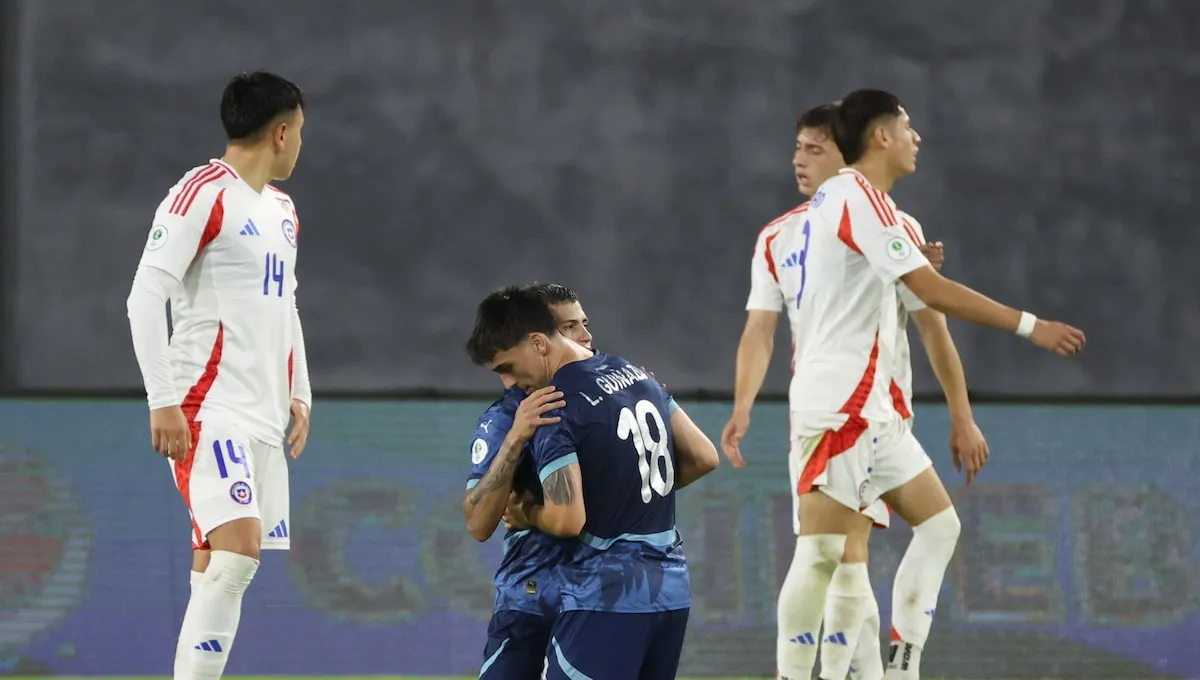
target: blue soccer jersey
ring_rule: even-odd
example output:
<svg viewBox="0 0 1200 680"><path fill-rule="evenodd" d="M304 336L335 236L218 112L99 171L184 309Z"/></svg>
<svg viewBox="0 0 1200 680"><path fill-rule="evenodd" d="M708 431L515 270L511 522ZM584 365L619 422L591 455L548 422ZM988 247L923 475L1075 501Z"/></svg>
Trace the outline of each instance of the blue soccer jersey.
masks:
<svg viewBox="0 0 1200 680"><path fill-rule="evenodd" d="M516 610L534 614L551 615L558 611L560 596L556 580L557 566L561 561L565 542L537 531L508 531L504 538L504 554L502 562L494 577L496 592L495 611ZM467 483L467 490L473 489L486 474L513 424L514 414L525 394L522 390L515 388L507 391L480 416L470 449L472 467ZM542 502L542 490L527 444L515 473L513 487L518 492L527 490L533 493L538 503Z"/></svg>
<svg viewBox="0 0 1200 680"><path fill-rule="evenodd" d="M628 613L667 611L690 607L690 582L675 519L674 477L677 462L669 423L674 404L668 393L647 372L614 355L598 354L588 359L567 364L557 372L550 383L565 395L566 407L556 413L562 421L538 428L533 440L533 456L540 480L576 461L580 466L586 521L578 544L560 568L563 609Z"/></svg>

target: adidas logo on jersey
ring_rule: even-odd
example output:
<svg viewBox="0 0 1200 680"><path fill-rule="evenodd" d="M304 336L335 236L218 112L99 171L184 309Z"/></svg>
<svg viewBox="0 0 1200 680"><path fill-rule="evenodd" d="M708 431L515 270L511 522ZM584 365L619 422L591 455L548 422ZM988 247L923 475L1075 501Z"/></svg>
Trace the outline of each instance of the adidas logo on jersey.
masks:
<svg viewBox="0 0 1200 680"><path fill-rule="evenodd" d="M288 538L289 534L285 519L281 520L268 534L268 538Z"/></svg>
<svg viewBox="0 0 1200 680"><path fill-rule="evenodd" d="M241 235L261 235L257 227L251 218L246 224L243 228L239 233Z"/></svg>
<svg viewBox="0 0 1200 680"><path fill-rule="evenodd" d="M800 266L802 263L801 255L793 251L781 264L782 267L789 267Z"/></svg>
<svg viewBox="0 0 1200 680"><path fill-rule="evenodd" d="M194 646L194 649L205 651L221 653L223 649L218 641L214 639L200 643Z"/></svg>

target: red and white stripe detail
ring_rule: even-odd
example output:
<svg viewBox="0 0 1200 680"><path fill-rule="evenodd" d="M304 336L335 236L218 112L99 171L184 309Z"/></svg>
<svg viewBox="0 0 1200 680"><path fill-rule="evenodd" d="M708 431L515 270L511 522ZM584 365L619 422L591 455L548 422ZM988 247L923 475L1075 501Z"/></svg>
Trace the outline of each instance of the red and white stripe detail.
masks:
<svg viewBox="0 0 1200 680"><path fill-rule="evenodd" d="M779 235L779 230L767 236L764 243L764 255L768 269L774 279L778 283L779 279L773 254L771 250L771 246L773 242ZM795 208L771 221L760 230L760 238L762 233L780 224L786 220L795 216L802 214L808 210L810 202L806 201Z"/></svg>
<svg viewBox="0 0 1200 680"><path fill-rule="evenodd" d="M175 478L178 489L192 519L193 531L193 549L210 549L199 526L194 519L190 495L190 481L196 453L195 449L200 438L201 424L196 420L206 397L217 377L223 352L223 341L224 337L223 324L218 324L217 334L208 360L203 373L184 398L181 407L190 426L192 447L182 461L175 461Z"/></svg>
<svg viewBox="0 0 1200 680"><path fill-rule="evenodd" d="M898 223L895 212L890 205L885 194L875 189L864 179L856 174L855 178L856 182L866 195L874 210L884 227L889 227L896 226Z"/></svg>
<svg viewBox="0 0 1200 680"><path fill-rule="evenodd" d="M226 164L215 161L202 168L194 174L183 185L173 201L169 212L174 215L185 216L204 186L232 172Z"/></svg>
<svg viewBox="0 0 1200 680"><path fill-rule="evenodd" d="M801 496L814 490L814 481L825 472L831 459L850 450L867 431L868 423L861 415L869 396L875 379L879 350L879 341L877 333L861 380L848 400L838 412L848 415L847 421L838 430L825 432L812 454L806 463L799 480L796 491Z"/></svg>
<svg viewBox="0 0 1200 680"><path fill-rule="evenodd" d="M924 245L924 241L919 236L909 220L905 217L902 221L902 225L908 235L915 245Z"/></svg>

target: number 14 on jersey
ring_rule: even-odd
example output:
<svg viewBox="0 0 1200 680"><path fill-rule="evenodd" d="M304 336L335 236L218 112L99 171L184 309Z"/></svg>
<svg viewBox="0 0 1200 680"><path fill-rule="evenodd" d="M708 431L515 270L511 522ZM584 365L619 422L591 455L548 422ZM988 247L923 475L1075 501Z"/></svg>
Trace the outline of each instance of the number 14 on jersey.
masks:
<svg viewBox="0 0 1200 680"><path fill-rule="evenodd" d="M285 262L274 253L267 253L265 256L265 271L263 283L263 295L268 296L273 294L278 297L282 297L285 274Z"/></svg>

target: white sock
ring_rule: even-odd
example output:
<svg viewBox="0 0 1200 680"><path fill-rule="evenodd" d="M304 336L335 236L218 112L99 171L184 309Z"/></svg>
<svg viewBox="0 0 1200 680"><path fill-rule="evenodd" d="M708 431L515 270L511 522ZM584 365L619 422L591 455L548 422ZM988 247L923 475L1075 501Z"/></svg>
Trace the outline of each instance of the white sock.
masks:
<svg viewBox="0 0 1200 680"><path fill-rule="evenodd" d="M853 654L850 671L850 677L854 680L884 680L884 671L880 641L880 627L881 621L877 601L872 593L870 606L871 611L863 622L858 641Z"/></svg>
<svg viewBox="0 0 1200 680"><path fill-rule="evenodd" d="M913 529L913 537L896 573L893 592L892 625L892 640L889 663L885 677L889 680L915 680L919 678L920 656L926 643L946 570L953 555L961 527L955 508L949 507Z"/></svg>
<svg viewBox="0 0 1200 680"><path fill-rule="evenodd" d="M193 588L181 629L175 659L174 680L217 680L222 676L240 621L242 598L258 567L259 561L243 555L225 551L213 551L207 570L196 579L193 573Z"/></svg>
<svg viewBox="0 0 1200 680"><path fill-rule="evenodd" d="M835 570L826 598L824 628L822 635L820 678L827 680L844 680L849 673L854 653L857 648L864 621L870 614L874 600L866 563L840 563Z"/></svg>
<svg viewBox="0 0 1200 680"><path fill-rule="evenodd" d="M846 540L844 535L810 535L798 537L793 560L780 592L778 605L777 664L780 680L810 680L816 659L825 601L830 582L843 554Z"/></svg>

